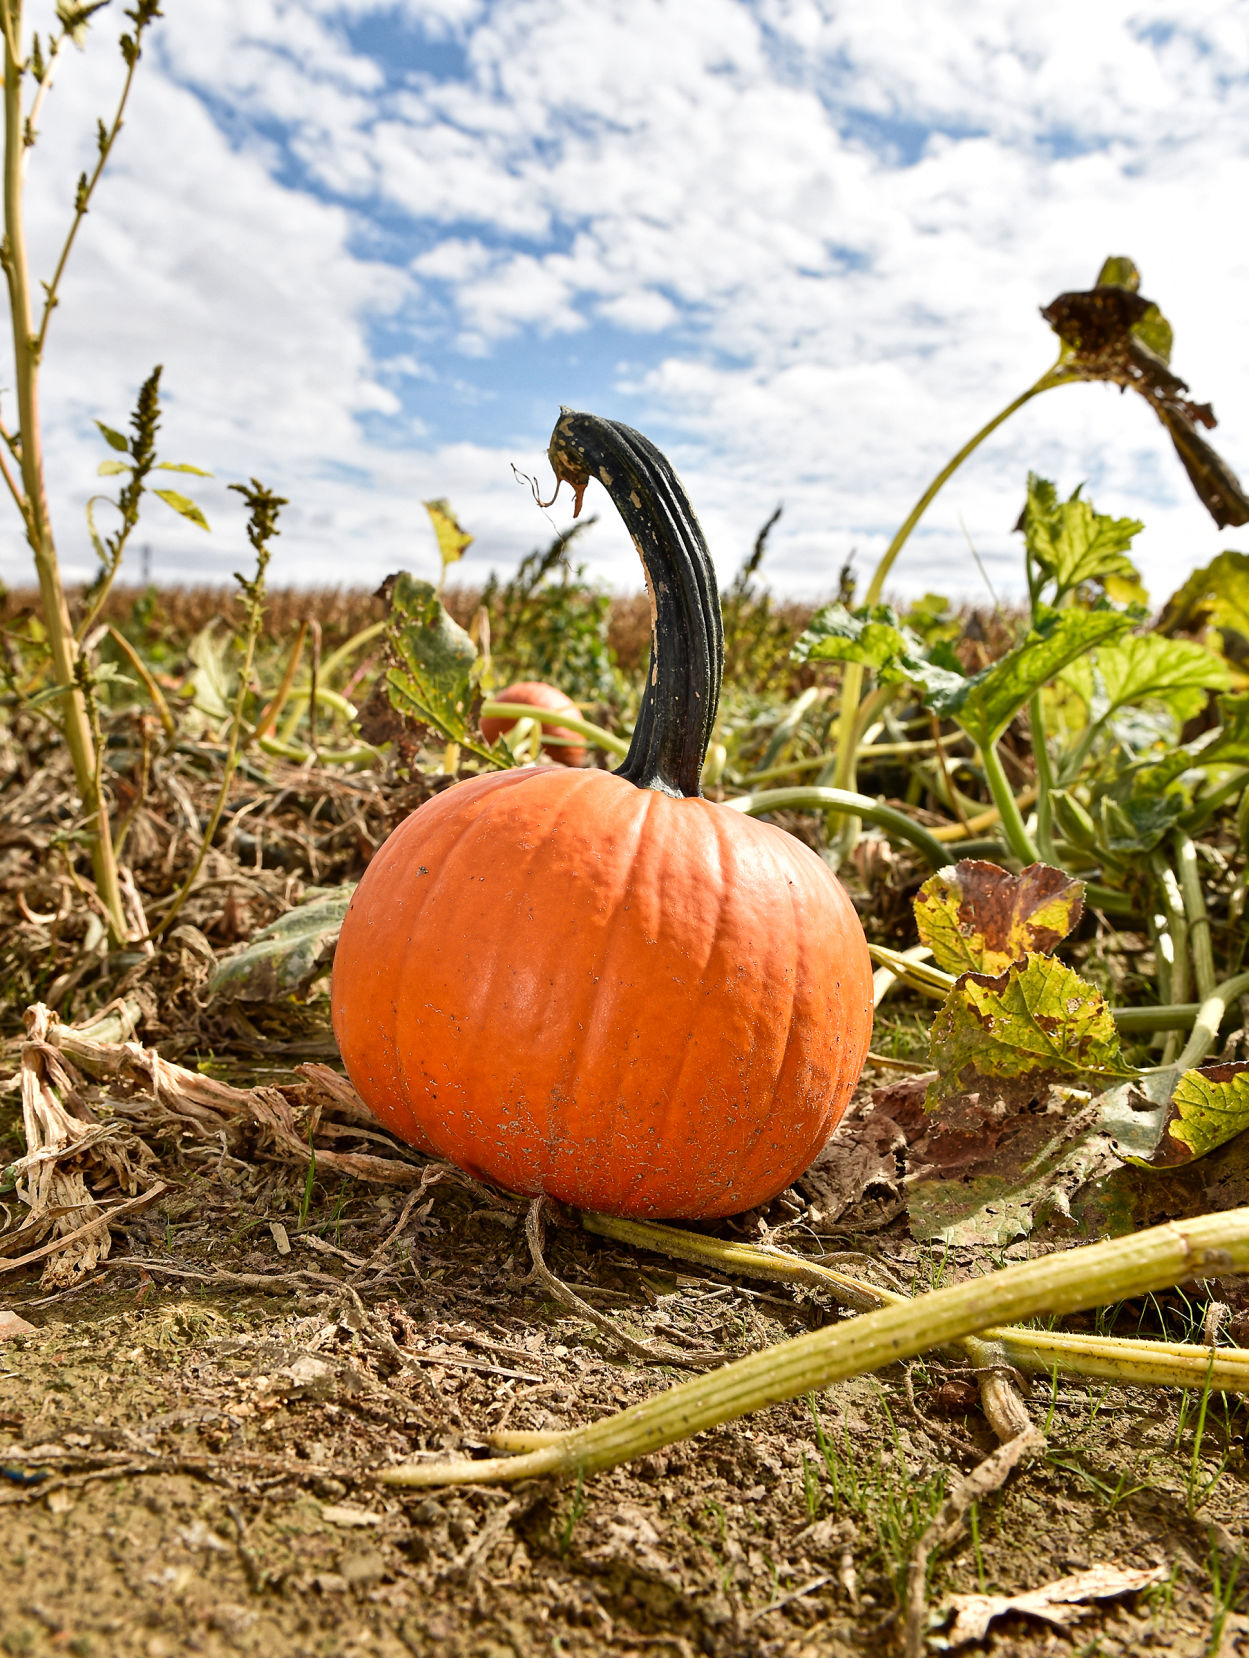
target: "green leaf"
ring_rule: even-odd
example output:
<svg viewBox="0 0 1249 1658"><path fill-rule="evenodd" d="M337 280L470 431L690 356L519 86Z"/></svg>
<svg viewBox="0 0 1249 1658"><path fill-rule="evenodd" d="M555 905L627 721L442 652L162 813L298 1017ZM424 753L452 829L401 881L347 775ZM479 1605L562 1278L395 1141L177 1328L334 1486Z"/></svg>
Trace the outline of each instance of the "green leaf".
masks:
<svg viewBox="0 0 1249 1658"><path fill-rule="evenodd" d="M354 883L325 892L291 910L257 933L243 948L220 962L207 986L210 997L248 1001L276 1002L303 991L329 964L354 887Z"/></svg>
<svg viewBox="0 0 1249 1658"><path fill-rule="evenodd" d="M1042 1071L1072 1078L1094 1073L1110 1077L1126 1074L1115 1023L1101 993L1067 966L1051 957L1029 953L1022 962L1013 962L1002 975L964 974L952 989L932 1028L929 1059L939 1074L928 1090L928 1110L939 1109L943 1095L962 1086L961 1073L1010 1078Z"/></svg>
<svg viewBox="0 0 1249 1658"><path fill-rule="evenodd" d="M1231 676L1223 660L1198 643L1152 634L1131 636L1099 648L1094 659L1082 659L1064 674L1065 681L1077 690L1096 719L1104 720L1120 708L1161 701L1181 723L1195 716L1205 707L1209 690L1230 690Z"/></svg>
<svg viewBox="0 0 1249 1658"><path fill-rule="evenodd" d="M85 511L90 539L95 553L103 566L107 567L110 561L110 555L95 526L93 509L95 500L108 498L100 496L89 498L86 504Z"/></svg>
<svg viewBox="0 0 1249 1658"><path fill-rule="evenodd" d="M197 476L210 478L215 475L211 472L188 463L159 463L151 470L176 472L193 474Z"/></svg>
<svg viewBox="0 0 1249 1658"><path fill-rule="evenodd" d="M1054 581L1057 598L1079 587L1082 583L1113 578L1139 585L1139 573L1127 553L1133 539L1144 527L1140 520L1112 518L1098 513L1076 490L1066 502L1058 502L1054 484L1029 473L1027 501L1023 519L1025 541L1030 555L1043 575Z"/></svg>
<svg viewBox="0 0 1249 1658"><path fill-rule="evenodd" d="M1233 633L1249 643L1249 554L1229 550L1221 553L1209 564L1195 571L1168 601L1159 620L1158 629L1161 633L1198 632L1212 627L1222 634Z"/></svg>
<svg viewBox="0 0 1249 1658"><path fill-rule="evenodd" d="M395 711L437 731L445 740L456 742L497 767L502 759L470 727L474 689L472 674L478 653L470 638L445 610L434 586L402 571L387 583L390 611L387 623L387 641L392 661L384 676L389 699Z"/></svg>
<svg viewBox="0 0 1249 1658"><path fill-rule="evenodd" d="M892 607L879 605L852 612L840 603L821 607L795 645L793 655L796 660L855 662L873 669L883 684L913 683L923 689L955 694L966 682L951 653L940 644L928 655L922 640L908 628L902 627Z"/></svg>
<svg viewBox="0 0 1249 1658"><path fill-rule="evenodd" d="M125 453L129 451L129 444L127 438L121 433L97 419L95 423L109 445L115 450Z"/></svg>
<svg viewBox="0 0 1249 1658"><path fill-rule="evenodd" d="M183 517L207 531L211 528L200 508L186 496L173 490L157 489L152 492Z"/></svg>
<svg viewBox="0 0 1249 1658"><path fill-rule="evenodd" d="M1083 654L1125 633L1133 625L1130 617L1112 610L1065 609L1061 611L1043 610L1029 634L999 661L948 690L929 690L928 704L936 713L954 718L983 751L997 740L1031 696Z"/></svg>
<svg viewBox="0 0 1249 1658"><path fill-rule="evenodd" d="M938 872L922 885L913 903L920 941L931 949L938 966L948 972L996 975L1031 952L1048 954L1076 927L1083 909L1083 883L1045 864L1033 864L1016 876L987 861L963 860Z"/></svg>
<svg viewBox="0 0 1249 1658"><path fill-rule="evenodd" d="M229 717L236 678L229 662L233 642L228 632L219 632L220 618L215 617L193 638L187 653L195 670L188 678L192 696L192 711L200 717L193 722L202 730L205 724L214 723Z"/></svg>
<svg viewBox="0 0 1249 1658"><path fill-rule="evenodd" d="M463 529L456 518L448 501L442 498L423 502L434 528L443 570L452 563L458 561L475 538Z"/></svg>
<svg viewBox="0 0 1249 1658"><path fill-rule="evenodd" d="M1176 749L1159 762L1136 771L1131 778L1133 790L1160 794L1188 770L1218 766L1249 766L1249 692L1218 697L1217 707L1221 724L1213 733L1205 733L1192 743Z"/></svg>
<svg viewBox="0 0 1249 1658"><path fill-rule="evenodd" d="M130 472L132 468L129 463L120 461L106 459L100 462L96 472L98 476L112 476Z"/></svg>
<svg viewBox="0 0 1249 1658"><path fill-rule="evenodd" d="M1133 260L1126 256L1108 256L1104 262L1096 280L1095 287L1113 287L1124 288L1131 292L1139 292L1140 282L1140 273Z"/></svg>

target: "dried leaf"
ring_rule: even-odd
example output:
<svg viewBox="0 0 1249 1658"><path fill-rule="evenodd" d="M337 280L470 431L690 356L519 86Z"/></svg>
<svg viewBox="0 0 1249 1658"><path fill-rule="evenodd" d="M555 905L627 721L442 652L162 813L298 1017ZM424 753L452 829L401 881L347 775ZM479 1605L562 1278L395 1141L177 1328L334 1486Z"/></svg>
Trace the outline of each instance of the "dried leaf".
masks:
<svg viewBox="0 0 1249 1658"><path fill-rule="evenodd" d="M1103 280L1108 271L1113 278L1140 278L1130 260L1118 259L1104 264L1101 278L1093 290L1061 293L1041 314L1063 341L1062 368L1077 378L1107 382L1134 389L1147 399L1166 428L1199 497L1219 527L1249 523L1249 500L1235 475L1198 432L1198 425L1211 429L1216 423L1212 408L1187 397L1188 385L1168 367L1173 332L1157 306L1136 292L1134 286Z"/></svg>
<svg viewBox="0 0 1249 1658"><path fill-rule="evenodd" d="M923 884L913 903L920 940L931 949L937 964L946 971L997 974L1032 951L1047 954L1076 927L1083 909L1083 883L1045 864L1032 864L1017 877L989 862L965 860L940 871Z"/></svg>
<svg viewBox="0 0 1249 1658"><path fill-rule="evenodd" d="M1086 1603L1137 1593L1168 1578L1168 1567L1125 1569L1101 1562L1081 1572L1016 1595L952 1595L941 1608L941 1618L953 1615L955 1621L942 1642L947 1649L984 1639L994 1618L1013 1614L1034 1617L1062 1629L1090 1614L1091 1609Z"/></svg>

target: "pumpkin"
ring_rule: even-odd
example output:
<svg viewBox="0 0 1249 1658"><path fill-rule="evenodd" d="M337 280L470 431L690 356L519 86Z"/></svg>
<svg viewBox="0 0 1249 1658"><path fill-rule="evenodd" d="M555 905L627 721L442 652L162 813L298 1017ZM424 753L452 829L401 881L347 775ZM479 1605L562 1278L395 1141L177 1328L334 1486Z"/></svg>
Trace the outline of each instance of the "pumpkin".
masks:
<svg viewBox="0 0 1249 1658"><path fill-rule="evenodd" d="M579 715L580 709L567 695L556 687L541 681L527 681L514 684L490 699L503 703L521 703L540 709ZM542 720L542 750L551 760L570 766L582 766L586 757L586 748L573 730ZM517 717L483 717L480 723L483 736L492 744L517 724Z"/></svg>
<svg viewBox="0 0 1249 1658"><path fill-rule="evenodd" d="M461 781L421 806L394 831L369 865L347 911L333 967L332 1016L342 1056L357 1091L390 1130L516 1193L545 1193L579 1208L632 1217L711 1218L767 1202L808 1166L842 1115L866 1057L872 1018L872 971L860 923L842 886L817 854L784 831L702 798L699 778L718 703L724 644L711 558L682 486L664 456L639 432L590 415L563 411L549 450L557 478L573 484L577 512L591 476L605 485L640 551L652 600L652 659L630 750L617 772L532 765Z"/></svg>

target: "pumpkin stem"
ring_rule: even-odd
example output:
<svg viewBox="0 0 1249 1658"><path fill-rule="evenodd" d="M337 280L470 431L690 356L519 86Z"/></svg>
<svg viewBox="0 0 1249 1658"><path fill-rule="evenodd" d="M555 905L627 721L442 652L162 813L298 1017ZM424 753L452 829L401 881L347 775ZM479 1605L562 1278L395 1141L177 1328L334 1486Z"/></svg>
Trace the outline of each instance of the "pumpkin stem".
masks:
<svg viewBox="0 0 1249 1658"><path fill-rule="evenodd" d="M564 408L552 434L549 456L557 478L572 485L577 513L590 477L597 477L609 493L635 544L645 571L652 610L651 664L629 752L616 774L638 785L675 796L700 797L702 767L715 722L723 668L723 631L716 579L706 542L683 487L667 459L646 437L624 424Z"/></svg>

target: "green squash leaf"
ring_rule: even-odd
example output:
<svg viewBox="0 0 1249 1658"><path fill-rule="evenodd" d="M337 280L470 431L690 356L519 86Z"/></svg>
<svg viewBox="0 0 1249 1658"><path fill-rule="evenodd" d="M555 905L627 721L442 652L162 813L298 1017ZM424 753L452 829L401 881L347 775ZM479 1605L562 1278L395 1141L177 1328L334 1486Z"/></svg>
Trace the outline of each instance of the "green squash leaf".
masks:
<svg viewBox="0 0 1249 1658"><path fill-rule="evenodd" d="M1097 720L1104 720L1120 708L1161 702L1183 723L1203 710L1210 690L1230 690L1232 678L1223 660L1198 643L1151 634L1130 636L1098 648L1095 658L1081 658L1064 673L1064 681L1077 691Z"/></svg>
<svg viewBox="0 0 1249 1658"><path fill-rule="evenodd" d="M1249 1128L1249 1062L1235 1062L1187 1070L1180 1077L1163 1121L1163 1131L1151 1156L1143 1161L1151 1167L1172 1167L1185 1164L1219 1147Z"/></svg>
<svg viewBox="0 0 1249 1658"><path fill-rule="evenodd" d="M325 892L294 908L257 933L245 946L219 963L208 985L209 996L244 1001L277 1002L303 991L329 964L355 884L350 884Z"/></svg>
<svg viewBox="0 0 1249 1658"><path fill-rule="evenodd" d="M1133 539L1144 527L1140 520L1116 519L1096 512L1077 489L1067 501L1059 502L1054 484L1029 473L1027 500L1022 521L1028 552L1043 575L1055 583L1056 597L1076 589L1083 583L1113 578L1140 587L1139 573L1127 553Z"/></svg>
<svg viewBox="0 0 1249 1658"><path fill-rule="evenodd" d="M1031 952L1047 954L1076 927L1083 909L1083 883L1045 864L1033 864L1016 876L987 861L963 860L938 872L922 885L913 903L920 941L931 949L938 966L948 972L996 975Z"/></svg>
<svg viewBox="0 0 1249 1658"><path fill-rule="evenodd" d="M1193 572L1166 604L1158 623L1158 631L1165 634L1180 632L1197 633L1211 627L1221 634L1233 633L1249 644L1249 554L1229 550L1221 553L1209 564Z"/></svg>
<svg viewBox="0 0 1249 1658"><path fill-rule="evenodd" d="M456 742L493 766L509 764L502 751L495 752L475 730L472 720L474 694L473 671L478 655L472 640L444 608L434 586L403 571L389 580L383 590L389 601L386 638L391 661L384 678L390 705L400 714L438 732L445 741Z"/></svg>
<svg viewBox="0 0 1249 1658"><path fill-rule="evenodd" d="M1033 694L1058 676L1067 666L1091 650L1124 634L1133 625L1130 617L1113 610L1068 609L1063 611L1043 610L1029 635L996 663L952 687L929 689L928 706L939 714L954 718L982 750L996 741Z"/></svg>
<svg viewBox="0 0 1249 1658"><path fill-rule="evenodd" d="M1218 766L1249 766L1249 692L1218 697L1217 706L1221 724L1213 733L1204 733L1194 742L1176 749L1159 762L1144 767L1134 773L1131 780L1133 789L1139 793L1162 793L1188 770Z"/></svg>

